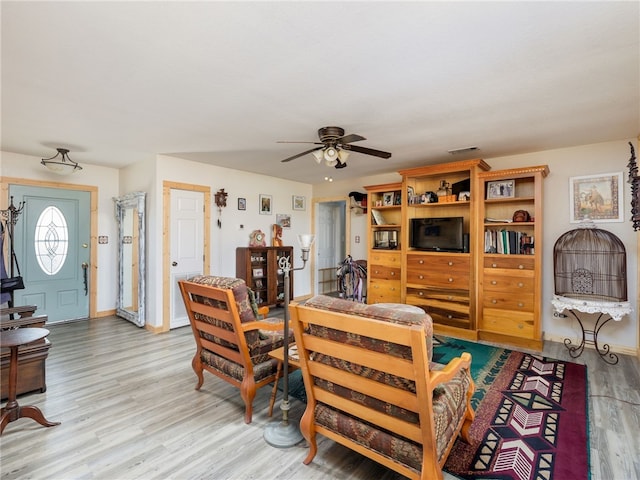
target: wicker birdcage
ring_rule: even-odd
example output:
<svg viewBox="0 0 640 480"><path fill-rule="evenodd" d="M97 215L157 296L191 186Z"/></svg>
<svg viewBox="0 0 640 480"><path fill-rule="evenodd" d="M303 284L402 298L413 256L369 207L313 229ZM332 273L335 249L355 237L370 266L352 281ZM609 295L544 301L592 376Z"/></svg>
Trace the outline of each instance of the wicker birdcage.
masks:
<svg viewBox="0 0 640 480"><path fill-rule="evenodd" d="M585 224L583 228L578 228L567 232L560 236L554 246L554 262L555 294L565 297L597 301L627 301L626 250L621 240L611 232Z"/></svg>

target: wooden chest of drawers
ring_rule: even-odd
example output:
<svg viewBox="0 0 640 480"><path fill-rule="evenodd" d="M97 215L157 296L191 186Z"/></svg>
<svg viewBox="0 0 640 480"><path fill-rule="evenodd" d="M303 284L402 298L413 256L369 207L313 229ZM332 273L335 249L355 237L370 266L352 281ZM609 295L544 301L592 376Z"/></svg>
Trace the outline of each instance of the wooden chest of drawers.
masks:
<svg viewBox="0 0 640 480"><path fill-rule="evenodd" d="M368 266L368 276L367 303L400 303L401 299L401 257L400 252L375 251L371 254Z"/></svg>

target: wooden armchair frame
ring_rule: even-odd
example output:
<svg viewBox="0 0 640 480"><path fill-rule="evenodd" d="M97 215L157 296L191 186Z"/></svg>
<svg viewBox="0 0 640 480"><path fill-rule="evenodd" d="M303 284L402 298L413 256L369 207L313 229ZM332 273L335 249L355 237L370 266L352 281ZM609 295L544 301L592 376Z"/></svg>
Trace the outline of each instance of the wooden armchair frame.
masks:
<svg viewBox="0 0 640 480"><path fill-rule="evenodd" d="M276 377L277 361L268 357L268 352L254 353L252 358L251 346L247 343L247 333L254 332L257 339L259 330L274 331L283 330L284 324L276 318L276 322L263 320L241 321L241 317L233 289L219 287L182 280L178 282L189 318L197 348L192 361L192 367L198 378L196 390L200 389L204 381L204 370L239 388L241 397L245 405L244 423L252 423L252 405L257 389L274 381ZM262 350L273 350L282 346L282 342L277 340L278 336L274 335L272 345L261 346ZM246 289L246 284L239 287ZM206 304L199 300L206 299Z"/></svg>
<svg viewBox="0 0 640 480"><path fill-rule="evenodd" d="M470 374L471 356L467 351L440 370L430 371L424 326L392 323L334 311L329 311L291 303L291 324L295 334L307 396L307 407L301 421L301 431L311 447L304 463L309 464L317 453L316 433L319 433L407 477L417 479L441 479L443 465L458 435L469 441L468 433L474 414L470 402L474 387ZM459 375L462 370L467 377L469 384L462 415L455 419L454 432L445 444L437 438L433 412L434 389ZM413 467L364 443L355 435L350 439L351 424L357 423L360 427L353 427L353 432L370 427L410 444L416 453ZM381 351L374 351L361 345L345 343L317 333L328 329L381 342L390 342L410 349L410 358L400 358ZM339 367L344 364L357 364L360 372L369 370L415 383L415 392L379 381L380 375L367 375ZM353 400L362 395L391 406L386 412ZM321 409L334 411L336 423L320 424L317 420L319 404ZM340 395L321 386L323 381L346 388L355 395ZM412 422L387 413L392 410L407 410L418 422ZM319 356L332 357L329 363L311 360Z"/></svg>

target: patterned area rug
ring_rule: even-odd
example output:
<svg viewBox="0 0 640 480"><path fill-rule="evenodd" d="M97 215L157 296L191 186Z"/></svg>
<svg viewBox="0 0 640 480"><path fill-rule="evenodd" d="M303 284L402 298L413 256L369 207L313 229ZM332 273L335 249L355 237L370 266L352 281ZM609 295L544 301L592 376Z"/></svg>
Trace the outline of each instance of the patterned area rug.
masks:
<svg viewBox="0 0 640 480"><path fill-rule="evenodd" d="M587 396L587 375L586 366L439 336L440 344L434 348L434 361L444 364L464 350L472 353L472 375L477 385L473 400L476 418L470 430L471 446L458 438L444 467L447 472L464 479L537 480L569 479L580 480L589 478Z"/></svg>
<svg viewBox="0 0 640 480"><path fill-rule="evenodd" d="M472 403L477 416L470 430L471 446L458 438L444 467L447 472L462 479L527 480L589 480L587 396L587 374L585 366L466 341L438 336L434 341L434 361L444 364L468 350L472 356L471 371L476 387ZM289 374L290 396L306 403L306 396L300 370Z"/></svg>

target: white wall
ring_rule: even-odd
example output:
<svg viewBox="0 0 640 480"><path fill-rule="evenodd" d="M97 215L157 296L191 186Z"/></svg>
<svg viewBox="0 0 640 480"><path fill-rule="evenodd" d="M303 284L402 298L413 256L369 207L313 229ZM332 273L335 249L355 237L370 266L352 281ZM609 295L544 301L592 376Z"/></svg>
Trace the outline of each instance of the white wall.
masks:
<svg viewBox="0 0 640 480"><path fill-rule="evenodd" d="M634 232L630 220L630 185L626 182L628 171L626 167L630 156L629 141L633 143L637 153L638 147L636 139L623 140L519 155L484 159L494 170L547 164L551 172L544 182L543 267L542 329L546 338L561 342L567 336L576 342L580 329L577 321L571 318L554 318L551 300L554 293L553 262L553 247L558 237L578 225L569 222L569 177L604 173L623 172L624 184L624 223L598 223L598 227L610 231L619 237L625 245L627 257L628 296L635 312L618 322L611 322L604 327L599 336L599 344L609 343L614 350L634 354L638 349L638 234ZM346 195L351 191L365 192L364 186L400 181L401 177L396 173L359 178L355 181L329 182L314 186L313 194L315 198ZM366 218L352 215L350 247L352 252L358 252L357 258L366 258ZM355 236L361 236L361 244L355 244Z"/></svg>
<svg viewBox="0 0 640 480"><path fill-rule="evenodd" d="M276 213L291 215L291 229L283 229L283 240L286 245L294 245L294 261L300 258L301 252L297 243L296 234L310 232L311 185L179 159L160 154L156 160L153 173L150 167L144 166L145 176L153 178L154 186L147 200L148 216L148 230L147 234L149 259L148 264L148 324L158 327L162 324L162 263L163 181L169 181L211 187L211 274L226 276L235 276L235 251L237 247L248 246L250 233L258 228L266 234L268 246L271 239L271 227L276 221ZM294 274L294 297L311 294L310 269ZM272 195L272 215L261 215L259 209L259 194ZM214 195L221 187L228 193L227 205L219 216L214 200ZM292 195L306 196L307 206L305 211L293 211L292 204ZM238 197L246 198L247 209L243 211L237 209ZM131 170L130 175L137 175L141 172ZM221 222L221 228L216 224L219 218Z"/></svg>
<svg viewBox="0 0 640 480"><path fill-rule="evenodd" d="M79 185L98 187L98 236L108 236L108 243L97 245L97 280L98 286L96 306L98 312L115 309L118 277L116 269L117 261L117 226L114 211L113 197L119 196L119 184L118 169L82 164L83 170L76 172L69 176L61 176L50 172L40 164L41 158L7 152L0 152L0 173L2 177L18 178L63 184Z"/></svg>

